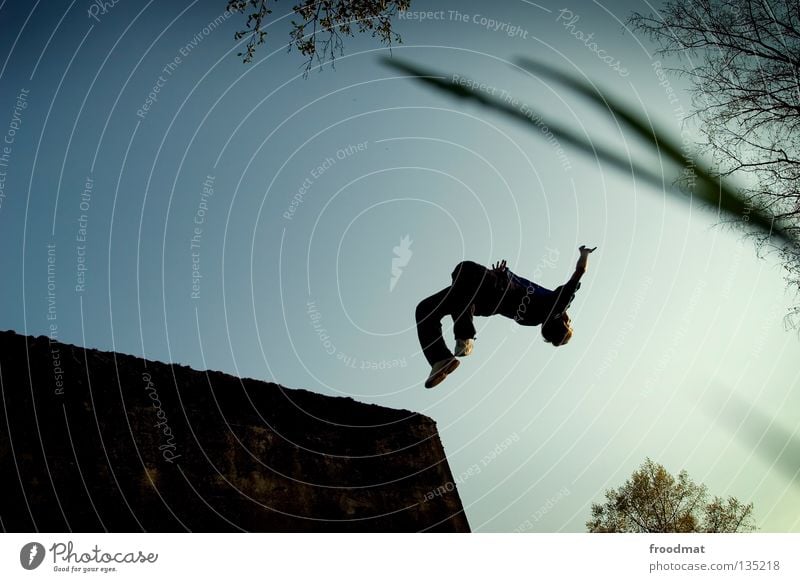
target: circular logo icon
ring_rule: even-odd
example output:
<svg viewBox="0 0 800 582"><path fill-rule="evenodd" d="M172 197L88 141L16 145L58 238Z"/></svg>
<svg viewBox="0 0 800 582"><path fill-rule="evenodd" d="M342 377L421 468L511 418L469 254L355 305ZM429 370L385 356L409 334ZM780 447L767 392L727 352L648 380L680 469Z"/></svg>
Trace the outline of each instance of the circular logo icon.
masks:
<svg viewBox="0 0 800 582"><path fill-rule="evenodd" d="M35 542L30 542L23 546L20 552L20 562L23 568L27 570L32 570L41 565L45 557L45 549L42 544Z"/></svg>

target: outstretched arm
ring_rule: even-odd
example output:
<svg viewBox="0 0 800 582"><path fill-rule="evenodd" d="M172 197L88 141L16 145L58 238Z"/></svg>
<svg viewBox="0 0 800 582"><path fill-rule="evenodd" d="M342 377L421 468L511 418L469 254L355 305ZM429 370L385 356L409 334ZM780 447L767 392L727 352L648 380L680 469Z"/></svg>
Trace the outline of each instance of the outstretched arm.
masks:
<svg viewBox="0 0 800 582"><path fill-rule="evenodd" d="M570 280L573 283L577 283L585 272L586 272L588 264L588 255L595 251L597 247L589 248L582 244L579 248L580 255L577 261L575 270Z"/></svg>

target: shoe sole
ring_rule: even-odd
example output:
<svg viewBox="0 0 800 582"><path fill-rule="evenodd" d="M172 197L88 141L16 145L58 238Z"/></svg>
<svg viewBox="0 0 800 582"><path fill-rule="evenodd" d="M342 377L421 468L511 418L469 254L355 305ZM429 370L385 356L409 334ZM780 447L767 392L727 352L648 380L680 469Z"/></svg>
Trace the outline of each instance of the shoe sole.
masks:
<svg viewBox="0 0 800 582"><path fill-rule="evenodd" d="M429 389L434 387L441 383L444 379L458 367L460 363L458 360L454 359L433 378L429 378L425 383L425 388Z"/></svg>

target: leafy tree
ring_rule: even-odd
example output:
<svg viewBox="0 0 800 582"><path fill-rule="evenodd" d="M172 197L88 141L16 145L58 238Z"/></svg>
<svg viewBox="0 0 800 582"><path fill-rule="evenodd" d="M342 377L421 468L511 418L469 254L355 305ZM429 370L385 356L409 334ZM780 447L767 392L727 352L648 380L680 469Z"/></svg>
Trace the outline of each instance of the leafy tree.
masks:
<svg viewBox="0 0 800 582"><path fill-rule="evenodd" d="M630 21L632 26L657 42L660 55L676 57L672 70L689 78L693 87L695 114L701 122L705 151L713 156L722 176L737 175L748 178L745 193L751 202L765 206L794 236L800 232L800 2L768 2L764 0L670 0L659 11L649 14L634 13ZM785 270L787 284L800 291L800 245L775 244L768 234L753 232L759 251L777 251ZM790 319L800 316L799 304L792 309Z"/></svg>
<svg viewBox="0 0 800 582"><path fill-rule="evenodd" d="M343 54L343 37L353 37L355 32L361 33L369 32L383 43L391 46L392 42L401 42L400 36L393 32L391 20L397 12L408 10L411 0L302 0L293 6L292 10L299 19L291 21L289 49L294 48L307 58L306 73L316 61L320 64L327 60L334 61L337 55ZM275 0L228 0L228 11L244 13L248 16L244 28L235 33L236 41L248 36L245 52L238 53L245 63L252 62L256 47L264 43L267 33L265 29L267 16L271 14Z"/></svg>
<svg viewBox="0 0 800 582"><path fill-rule="evenodd" d="M605 504L592 504L592 517L586 524L589 531L596 533L717 533L750 532L755 529L752 519L753 504L743 504L732 496L726 500L715 496L709 502L706 486L692 482L685 470L675 478L663 467L648 458L623 486L615 490L607 490Z"/></svg>

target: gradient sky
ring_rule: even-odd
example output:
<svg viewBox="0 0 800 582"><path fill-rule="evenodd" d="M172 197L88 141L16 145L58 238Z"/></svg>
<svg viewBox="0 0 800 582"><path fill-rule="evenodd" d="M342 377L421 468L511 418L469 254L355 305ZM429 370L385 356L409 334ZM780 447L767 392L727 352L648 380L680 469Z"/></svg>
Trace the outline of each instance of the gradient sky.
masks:
<svg viewBox="0 0 800 582"><path fill-rule="evenodd" d="M237 374L423 413L436 419L454 473L464 505L474 531L580 531L604 489L620 485L647 456L708 485L710 492L752 502L762 531L800 531L800 484L779 434L798 435L797 334L783 328L789 301L778 263L757 258L751 243L718 226L716 216L567 147L565 161L540 135L472 104L454 101L398 74L378 61L388 51L368 36L346 40L344 58L303 79L303 57L286 49L290 3L278 3L267 39L251 66L240 63L233 35L242 17L222 18L226 0L121 1L93 20L89 0L0 3L0 131L8 136L19 92L29 91L11 145L0 217L3 283L0 289L0 328L38 336L48 334L47 245L55 245L57 338L61 341ZM584 74L677 136L684 126L653 68L653 45L623 26L633 9L649 10L645 2L533 2L510 0L502 2L413 2L413 10L445 10L441 20L395 22L403 41L391 54L428 67L482 81L523 101L562 124L659 170L661 159L571 92L511 66L513 57L528 56ZM570 345L554 350L537 332L500 317L479 319L475 353L444 383L430 392L421 387L429 369L421 354L413 325L416 302L447 285L452 267L464 258L487 264L504 257L515 271L551 288L567 280L583 243L598 246L571 310L576 330ZM630 73L623 77L571 33L587 33ZM408 234L411 257L392 287L392 251ZM692 109L684 80L669 77L681 106ZM78 292L78 247L85 244L85 286ZM569 30L558 16L563 8L580 17ZM88 177L93 185L88 206L80 206ZM84 214L87 242L77 241ZM142 109L156 85L156 101ZM201 276L193 299L193 272ZM508 26L488 27L483 17Z"/></svg>

